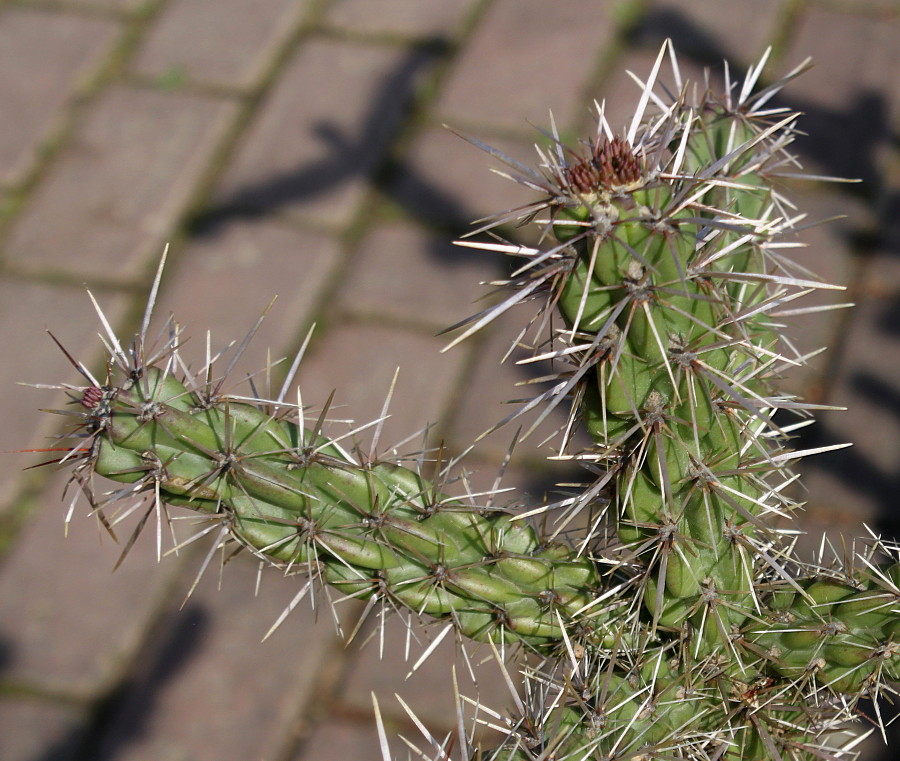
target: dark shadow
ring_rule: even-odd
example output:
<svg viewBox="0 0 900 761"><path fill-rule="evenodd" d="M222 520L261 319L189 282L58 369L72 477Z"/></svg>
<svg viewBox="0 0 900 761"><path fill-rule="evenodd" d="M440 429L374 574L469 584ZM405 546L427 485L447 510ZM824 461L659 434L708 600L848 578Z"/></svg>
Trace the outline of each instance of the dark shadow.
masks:
<svg viewBox="0 0 900 761"><path fill-rule="evenodd" d="M628 33L628 42L630 46L653 48L658 48L665 39L671 39L678 54L701 66L721 67L723 60L733 60L732 53L720 45L719 41L697 26L679 12L671 9L664 8L649 11Z"/></svg>
<svg viewBox="0 0 900 761"><path fill-rule="evenodd" d="M900 537L900 512L897 507L900 493L900 461L888 469L874 463L855 448L851 448L819 455L809 461L805 467L821 469L841 481L852 486L855 491L864 495L880 508L875 529L887 537ZM885 367L885 375L877 375L869 371L854 373L850 379L850 386L856 398L863 399L887 419L872 435L900 435L900 387L896 379L900 373L897 368ZM887 304L878 319L871 327L877 329L880 341L900 341L900 303ZM799 439L798 448L816 447L840 444L844 441L824 424L817 424L807 429ZM842 414L854 414L852 409ZM892 448L894 443L886 442ZM841 403L847 400L834 400Z"/></svg>
<svg viewBox="0 0 900 761"><path fill-rule="evenodd" d="M2 675L9 667L13 660L12 654L13 652L13 646L7 638L0 638L0 675Z"/></svg>
<svg viewBox="0 0 900 761"><path fill-rule="evenodd" d="M196 217L189 226L189 232L196 236L212 235L220 226L237 219L251 219L269 215L291 205L316 196L353 179L370 177L381 167L398 126L414 100L415 90L424 71L451 48L446 40L433 38L413 47L386 78L372 98L357 134L347 134L330 122L321 122L314 126L314 139L322 145L323 156L315 162L285 171L257 184L244 187ZM303 135L298 135L298 140L309 139Z"/></svg>
<svg viewBox="0 0 900 761"><path fill-rule="evenodd" d="M171 627L160 635L164 639L154 648L148 648L131 676L97 705L86 726L80 726L68 735L32 761L114 761L126 747L140 739L144 734L167 684L177 678L189 661L202 650L209 626L209 616L200 606L192 605L180 611L171 618Z"/></svg>
<svg viewBox="0 0 900 761"><path fill-rule="evenodd" d="M824 108L814 103L791 98L787 100L776 98L771 102L775 105L788 107L803 114L799 126L810 134L799 137L793 146L802 156L825 168L828 175L862 179L864 184L854 187L871 199L883 189L884 175L877 154L888 141L899 141L900 136L891 128L886 100L883 94L863 91L839 110ZM679 55L699 65L721 70L723 60L729 60L734 78L740 80L747 72L734 62L729 52L713 37L676 11L664 9L651 12L631 30L629 42L636 45L654 47L671 38Z"/></svg>
<svg viewBox="0 0 900 761"><path fill-rule="evenodd" d="M252 186L245 187L195 219L191 232L199 236L209 235L231 220L261 217L321 193L355 177L371 177L383 194L410 214L438 226L449 236L461 234L476 213L460 198L447 193L419 173L411 163L390 156L391 137L404 110L414 101L414 87L423 70L450 50L449 43L434 38L411 50L374 94L358 133L348 135L335 125L324 121L315 127L315 137L324 148L321 160L294 168ZM824 174L860 178L863 184L843 186L842 191L855 193L877 209L876 234L858 228L850 233L857 251L864 257L877 250L898 256L900 193L895 193L878 207L877 199L885 197L886 177L878 159L887 142L900 140L889 124L889 110L883 94L862 91L841 109L825 108L813 102L772 100L773 106L784 105L804 113L799 126L810 134L799 136L794 146L802 158ZM652 48L670 37L681 55L694 63L721 69L722 61L733 57L718 40L673 9L652 10L630 30L629 45ZM864 492L878 504L886 522L896 526L900 519L893 515L898 473L879 473L860 456L845 451L808 460L807 468L823 468ZM885 414L899 420L896 405L889 401L898 396L898 389L887 381L861 377L854 380L854 390L884 409ZM437 236L427 253L445 262L466 263L479 254L446 245ZM823 425L809 428L798 441L798 447L820 446L836 439ZM879 328L887 336L896 335L896 314ZM733 64L732 73L739 80L746 72Z"/></svg>
<svg viewBox="0 0 900 761"><path fill-rule="evenodd" d="M115 707L111 712L104 732L95 752L87 753L83 760L112 761L127 747L143 736L166 684L178 678L193 656L201 653L208 635L209 615L200 605L191 605L173 615L171 627L154 653L149 654L146 668L138 671L133 680L122 687L119 694L109 705Z"/></svg>
<svg viewBox="0 0 900 761"><path fill-rule="evenodd" d="M41 739L45 746L41 754L32 761L76 761L75 753L84 735L84 725L73 721L68 728L61 730L59 739L55 739L48 731ZM0 676L15 662L15 643L7 638L0 638ZM17 700L23 703L32 699L28 696L18 697L14 694L7 698L11 701ZM2 746L2 738L0 738L0 746ZM43 707L48 705L45 701Z"/></svg>

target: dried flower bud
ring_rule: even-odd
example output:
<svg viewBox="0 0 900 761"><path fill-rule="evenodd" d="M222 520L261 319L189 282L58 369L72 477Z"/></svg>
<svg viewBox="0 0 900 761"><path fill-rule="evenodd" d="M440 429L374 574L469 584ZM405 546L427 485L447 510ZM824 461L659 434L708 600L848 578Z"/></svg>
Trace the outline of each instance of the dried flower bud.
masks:
<svg viewBox="0 0 900 761"><path fill-rule="evenodd" d="M590 193L602 189L611 189L632 184L638 181L641 176L640 164L629 143L624 138L616 137L595 147L592 156L565 170L565 177L569 184L582 193Z"/></svg>
<svg viewBox="0 0 900 761"><path fill-rule="evenodd" d="M81 404L88 409L94 409L102 400L105 392L100 388L95 386L91 386L86 388L81 399Z"/></svg>

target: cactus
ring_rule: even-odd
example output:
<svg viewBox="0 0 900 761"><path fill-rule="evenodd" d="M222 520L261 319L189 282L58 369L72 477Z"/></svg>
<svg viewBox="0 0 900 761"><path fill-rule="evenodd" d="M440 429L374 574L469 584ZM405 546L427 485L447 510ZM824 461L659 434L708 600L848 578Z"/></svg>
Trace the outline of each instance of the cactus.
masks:
<svg viewBox="0 0 900 761"><path fill-rule="evenodd" d="M429 479L424 467L367 457L324 432L325 412L308 427L300 404L228 395L210 367L198 378L181 359L179 330L172 323L160 349L147 345L150 306L141 331L126 349L109 331L110 362L101 382L76 362L89 384L66 389L81 406L75 444L64 459L100 516L117 501L148 496L153 507L179 506L205 514L216 545L233 544L280 568L298 568L349 596L451 622L467 638L536 652L504 741L491 750L462 749L471 759L838 759L853 755L837 736L854 717L859 700L877 699L900 674L900 566L895 549L875 539L850 559L803 561L792 550L791 464L809 452L790 450L791 412L807 416L815 407L776 390L780 372L804 361L782 333L781 318L800 311L794 300L826 285L783 256L799 217L776 185L796 162L789 152L798 114L768 105L787 78L754 93L765 58L740 87L727 80L723 93L681 82L671 46L665 45L645 85L632 123L617 134L599 111L597 133L581 146L567 147L553 134L537 171L482 146L509 165L509 176L541 193L534 203L498 215L477 232L493 231L493 240L462 245L512 254L522 265L499 286L503 299L458 326L456 344L520 302L535 302L536 357L553 362L551 384L512 415L569 405L559 450L597 475L578 495L528 512L555 515L555 529L537 529L524 516L445 493L446 470ZM511 221L538 224L541 241L533 248L502 241L495 229ZM673 61L674 88L656 82L666 55ZM107 493L95 488L95 474L124 484ZM587 431L591 444L576 451L576 423ZM588 526L573 539L572 524Z"/></svg>

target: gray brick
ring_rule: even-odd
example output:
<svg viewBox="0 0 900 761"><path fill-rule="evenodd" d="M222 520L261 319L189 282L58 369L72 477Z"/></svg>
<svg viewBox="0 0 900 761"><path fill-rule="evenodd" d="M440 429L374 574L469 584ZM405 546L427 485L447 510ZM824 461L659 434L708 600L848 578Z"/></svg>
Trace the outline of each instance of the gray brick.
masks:
<svg viewBox="0 0 900 761"><path fill-rule="evenodd" d="M596 94L598 102L605 101L604 114L615 134L626 134L642 95L642 88L628 75L629 71L643 81L647 80L652 71L660 48L655 41L647 47L627 51L608 75ZM687 81L698 83L704 82L704 67L693 62L687 57L679 56L679 69L683 83ZM665 86L671 91L677 91L676 81L667 60L663 61L657 80L658 83ZM596 120L592 114L589 125L591 135L596 128Z"/></svg>
<svg viewBox="0 0 900 761"><path fill-rule="evenodd" d="M818 65L785 88L784 101L805 114L799 125L810 134L797 142L805 163L817 170L833 175L863 179L871 184L881 180L891 132L900 128L900 81L893 75L900 65L900 50L896 43L900 29L900 17L885 19L809 8L800 19L784 61L785 69L810 55Z"/></svg>
<svg viewBox="0 0 900 761"><path fill-rule="evenodd" d="M49 480L38 511L29 522L4 561L0 581L0 604L5 612L0 624L0 637L11 653L5 672L6 677L60 693L95 698L121 676L121 670L139 646L178 564L173 560L158 568L153 528L147 531L115 574L111 573L123 546L112 541L96 520L87 516L88 508L82 497L78 502L66 537L64 533L64 516L77 490L70 487L65 504L61 498L66 473ZM116 530L123 543L131 531L120 524ZM115 509L106 514L114 519Z"/></svg>
<svg viewBox="0 0 900 761"><path fill-rule="evenodd" d="M510 172L514 170L444 128L426 129L417 139L400 163L397 177L391 187L392 198L415 218L463 226L474 220L534 201L538 196L534 191L496 174L491 169ZM475 136L514 159L529 166L537 166L539 158L533 146L524 142L515 142ZM450 127L459 127L450 120Z"/></svg>
<svg viewBox="0 0 900 761"><path fill-rule="evenodd" d="M829 412L817 415L818 423L810 435L808 445L853 442L852 448L810 458L804 466L810 503L854 514L855 520L865 515L871 520L878 518L890 520L896 531L895 508L897 485L900 480L900 419L897 415L900 342L897 337L897 304L895 299L867 299L855 307L844 341L845 350L827 402L848 407L848 412Z"/></svg>
<svg viewBox="0 0 900 761"><path fill-rule="evenodd" d="M342 308L357 315L375 318L385 317L427 327L436 332L457 322L482 307L473 303L487 288L478 284L499 276L497 257L452 245L444 236L429 235L411 226L397 224L380 227L368 236L355 256L342 283L339 300Z"/></svg>
<svg viewBox="0 0 900 761"><path fill-rule="evenodd" d="M89 11L105 11L124 12L128 13L135 12L139 12L143 9L152 7L156 4L158 0L68 0L69 4L76 8L83 9Z"/></svg>
<svg viewBox="0 0 900 761"><path fill-rule="evenodd" d="M46 333L48 328L74 357L96 372L103 369L97 365L104 353L96 335L97 319L86 293L81 289L27 282L6 278L0 284L0 343L16 360L4 362L0 368L0 388L2 392L4 424L0 433L0 451L9 452L20 449L54 446L50 436L67 426L68 421L38 411L41 407L62 408L67 406L67 398L62 391L35 390L19 383L87 383L74 370ZM24 468L52 458L53 454L5 454L0 459L0 506L11 508L10 500L24 482L46 477L47 473L23 472ZM102 299L109 318L114 325L126 304L122 297L107 297Z"/></svg>
<svg viewBox="0 0 900 761"><path fill-rule="evenodd" d="M678 53L714 65L720 65L723 58L734 64L752 64L774 40L780 18L780 3L776 0L759 0L749 3L738 0L719 0L714 7L704 0L656 0L645 7L645 16L634 34L639 43L650 48L657 47L664 39L671 38Z"/></svg>
<svg viewBox="0 0 900 761"><path fill-rule="evenodd" d="M528 131L527 121L542 125L548 123L548 109L553 112L559 124L565 125L584 108L581 98L605 46L610 42L613 29L610 6L588 0L572 0L566 3L547 3L540 0L500 0L493 4L463 51L436 108L446 119L499 128Z"/></svg>
<svg viewBox="0 0 900 761"><path fill-rule="evenodd" d="M874 232L878 239L870 260L864 267L863 274L862 290L869 295L876 297L898 297L900 293L900 171L894 171L887 179L889 191Z"/></svg>
<svg viewBox="0 0 900 761"><path fill-rule="evenodd" d="M324 721L315 728L315 732L301 746L293 761L319 761L323 759L378 759L379 739L374 721L361 721L343 720L331 718ZM400 746L395 737L391 737L394 750ZM390 700L380 697L379 704L382 706ZM375 716L370 706L367 716Z"/></svg>
<svg viewBox="0 0 900 761"><path fill-rule="evenodd" d="M281 749L293 731L293 720L299 709L312 698L319 670L344 654L325 610L316 618L307 601L298 606L266 642L260 640L305 583L303 576L284 577L271 568L264 573L259 594L255 595L257 564L244 557L225 568L220 589L216 569L207 574L183 609L172 611L143 653L133 681L109 727L99 750L104 757L133 761L152 758L212 761L225 758L250 759L280 757ZM173 592L172 602L178 604L186 591L183 587Z"/></svg>
<svg viewBox="0 0 900 761"><path fill-rule="evenodd" d="M11 185L20 182L39 160L42 147L54 136L66 114L67 109L107 56L120 27L112 21L30 9L7 8L0 18L0 97L5 113L15 118L5 118L0 133L0 185Z"/></svg>
<svg viewBox="0 0 900 761"><path fill-rule="evenodd" d="M532 463L524 463L517 449L504 469L498 487L497 480L502 462L498 459L478 459L488 453L476 445L470 456L462 460L461 467L466 473L465 479L448 485L446 492L453 496L468 496L469 501L481 505L489 505L517 513L535 509L549 502L558 500L560 495L557 485L564 481L569 483L590 480L590 476L580 466L555 462L544 463L544 467L537 467ZM554 530L557 513L550 512L547 526L549 531Z"/></svg>
<svg viewBox="0 0 900 761"><path fill-rule="evenodd" d="M231 378L235 384L248 373L257 373L266 366L268 356L275 361L297 348L318 304L321 290L342 256L338 244L332 238L264 221L242 220L208 232L190 243L183 252L173 252L175 259L165 280L156 314L163 319L172 312L192 339L182 355L196 367L202 363L206 331L211 331L215 351L234 341L239 343L253 326L273 297L279 297L240 361L235 365ZM274 370L273 382L280 382L288 368L283 365ZM258 392L265 393L264 376L260 376ZM240 393L250 393L244 385L234 390ZM232 355L218 366L223 370Z"/></svg>
<svg viewBox="0 0 900 761"><path fill-rule="evenodd" d="M786 239L806 244L806 248L792 249L781 252L788 258L820 278L823 282L848 288L853 284L858 264L858 258L853 249L853 237L866 223L866 209L837 193L801 192L787 195L797 204L799 212L809 215L801 224L811 224L843 215L847 218L808 228ZM820 402L823 374L837 351L839 331L849 316L844 308L838 310L813 313L784 318L785 332L800 352L805 353L827 346L827 351L813 358L804 368L787 368L783 389ZM841 305L852 300L847 291L819 290L789 305L785 309ZM797 277L809 277L798 270Z"/></svg>
<svg viewBox="0 0 900 761"><path fill-rule="evenodd" d="M329 716L315 726L309 737L305 737L292 761L320 761L324 759L348 759L374 761L381 758L379 740L374 717L374 709L370 700L363 713L342 717ZM433 752L433 748L412 723L394 696L377 694L377 697L392 758L405 758L408 747L400 737L406 738L424 753ZM491 742L491 732L480 727L479 736L485 743L485 748L496 746L496 742ZM449 681L445 684L435 685L433 689L440 690L445 686L452 690ZM483 721L489 718L483 713L478 715ZM441 741L445 735L433 732ZM454 746L458 750L458 741Z"/></svg>
<svg viewBox="0 0 900 761"><path fill-rule="evenodd" d="M881 91L887 98L894 124L899 115L900 84L893 75L900 54L895 43L900 22L900 16L886 17L869 16L814 8L810 8L801 16L794 33L789 50L785 55L789 62L797 62L809 55L818 63L812 70L788 86L786 93L814 100L817 105L839 109L845 108L852 97L868 92ZM834 57L835 44L840 44L841 57Z"/></svg>
<svg viewBox="0 0 900 761"><path fill-rule="evenodd" d="M32 761L36 759L51 758L55 761L69 761L75 757L77 743L85 717L77 710L34 699L23 698L17 699L5 698L0 701L0 756L6 761Z"/></svg>
<svg viewBox="0 0 900 761"><path fill-rule="evenodd" d="M864 280L862 286L865 294L878 298L897 298L900 293L900 258L896 244L892 247L885 245L876 250L872 259L865 271Z"/></svg>
<svg viewBox="0 0 900 761"><path fill-rule="evenodd" d="M478 701L489 709L501 711L513 702L500 671L488 648L478 648L470 642L465 643L477 682L473 682L453 633L447 635L419 668L410 674L419 658L447 624L435 624L426 630L417 622L407 658L405 652L408 635L405 622L397 615L388 618L385 624L383 657L379 657L380 633L374 629L377 624L373 620L364 632L372 638L350 663L339 703L359 716L372 712L371 692L378 697L382 712L401 718L405 715L401 706L392 698L395 694L404 700L436 737L455 728L455 706L452 677L454 664L460 694ZM511 677L518 682L518 674L512 668Z"/></svg>
<svg viewBox="0 0 900 761"><path fill-rule="evenodd" d="M234 104L203 97L114 87L103 94L79 126L71 144L39 187L8 235L7 258L21 269L71 273L81 277L128 279L143 267L150 255L156 256L207 168L213 152L236 112Z"/></svg>
<svg viewBox="0 0 900 761"><path fill-rule="evenodd" d="M849 542L851 538L870 536L866 526L872 527L876 518L869 504L863 504L851 488L834 482L816 468L802 473L803 490L793 496L806 504L796 515L798 528L804 532L797 540L796 557L811 562L825 546L825 562L833 558L826 542L823 546L823 538L840 552Z"/></svg>
<svg viewBox="0 0 900 761"><path fill-rule="evenodd" d="M330 414L331 419L354 419L361 424L378 417L396 368L400 370L389 419L385 422L379 452L420 430L425 424L439 422L459 378L468 353L462 350L439 354L446 341L409 331L368 324L349 324L336 327L321 336L315 351L301 367L300 380L304 404L314 404L319 410L332 390L336 390L335 405ZM402 448L403 453L413 451L422 445L420 435ZM372 435L370 430L359 437L366 444ZM341 430L340 426L333 426L332 432Z"/></svg>
<svg viewBox="0 0 900 761"><path fill-rule="evenodd" d="M241 143L217 191L215 202L229 211L286 211L323 226L343 226L351 219L366 189L367 180L383 156L415 86L431 59L418 52L328 41L313 41L304 45L282 74Z"/></svg>
<svg viewBox="0 0 900 761"><path fill-rule="evenodd" d="M895 17L898 12L897 0L811 0L810 4L827 9L835 9L860 14L869 14L876 15L880 14L884 17Z"/></svg>
<svg viewBox="0 0 900 761"><path fill-rule="evenodd" d="M439 3L423 3L418 0L383 0L377 4L364 0L340 0L330 6L325 17L327 23L341 29L364 34L383 34L417 36L450 35L455 33L465 13L472 5L471 0L443 0Z"/></svg>
<svg viewBox="0 0 900 761"><path fill-rule="evenodd" d="M190 80L228 87L249 88L256 84L276 53L308 11L310 4L291 0L260 0L249 4L240 0L183 0L166 7L138 51L133 66L136 73L150 77L159 77L174 73L186 75Z"/></svg>
<svg viewBox="0 0 900 761"><path fill-rule="evenodd" d="M529 304L505 314L491 326L479 347L476 363L461 392L459 405L451 425L450 439L455 447L461 449L470 445L490 428L516 411L520 405L510 401L526 399L546 389L546 386L522 385L549 372L547 364L518 365L517 361L531 356L532 352L524 348L518 348L501 364L501 360L509 350L511 343L534 313L533 307ZM532 425L543 409L526 414L515 421L505 425L479 441L476 452L493 460L499 462L507 450L517 429L521 426L523 435ZM564 425L568 408L563 402L532 434L518 444L516 450L518 457L545 458L551 454L551 447L542 445L545 438ZM554 438L552 443L558 444L558 439ZM526 340L532 340L530 332Z"/></svg>

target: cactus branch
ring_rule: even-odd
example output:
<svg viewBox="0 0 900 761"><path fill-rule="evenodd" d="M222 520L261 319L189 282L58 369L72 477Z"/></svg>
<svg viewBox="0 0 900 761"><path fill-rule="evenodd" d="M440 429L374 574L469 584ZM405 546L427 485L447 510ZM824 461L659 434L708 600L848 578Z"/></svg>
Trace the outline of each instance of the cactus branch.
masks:
<svg viewBox="0 0 900 761"><path fill-rule="evenodd" d="M778 182L798 164L790 152L799 114L771 105L771 98L807 65L757 91L765 57L740 86L727 75L724 89L682 82L671 45L664 44L628 127L618 131L599 110L596 134L580 146L566 146L554 132L535 170L471 140L508 165L508 177L541 194L536 201L490 218L478 231L492 238L462 242L470 248L510 254L518 262L495 305L455 326L454 346L517 305L532 302L533 361L550 362L548 384L508 418L537 414L527 434L561 404L570 408L557 455L579 461L594 480L563 501L514 513L476 495L451 496L447 468L430 477L423 463L369 456L325 430L328 406L310 427L303 406L284 402L290 379L275 401L228 394L224 383L234 360L218 375L211 356L195 374L182 359L180 330L167 321L159 349L148 346L149 308L138 336L125 348L102 318L111 361L101 382L73 360L88 385L66 389L78 407L75 447L62 458L110 530L119 521L106 515L119 500L150 497L146 517L178 505L204 515L203 530L284 570L300 569L349 596L451 623L459 633L491 647L516 643L541 657L530 665L504 740L493 750L462 749L471 757L527 761L659 759L812 761L853 757L853 747L837 739L856 715L859 700L882 697L900 677L900 552L875 538L851 556L805 560L796 555L792 464L822 450L793 451L792 434L818 408L778 389L781 373L805 361L786 336L781 320L805 310L797 301L817 289L833 288L786 257L801 219ZM511 222L537 225L540 242L528 247L502 238L501 227ZM95 487L95 475L123 484L104 494ZM527 518L543 513L551 528L538 530ZM578 424L589 434L589 446L575 445ZM672 83L663 84L665 61L672 63ZM439 759L448 754L428 735ZM575 523L588 525L574 540Z"/></svg>

